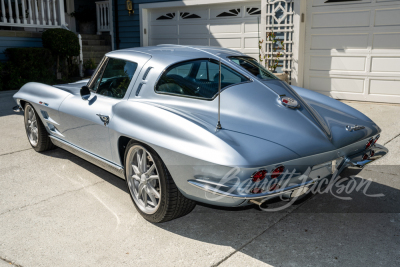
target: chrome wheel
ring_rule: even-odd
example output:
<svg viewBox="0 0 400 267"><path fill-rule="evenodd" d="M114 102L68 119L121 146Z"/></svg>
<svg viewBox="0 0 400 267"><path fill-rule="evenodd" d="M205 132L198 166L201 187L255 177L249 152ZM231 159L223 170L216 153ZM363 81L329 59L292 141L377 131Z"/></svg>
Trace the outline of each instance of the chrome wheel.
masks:
<svg viewBox="0 0 400 267"><path fill-rule="evenodd" d="M35 112L31 106L29 105L27 105L26 109L27 114L27 118L25 120L25 124L28 138L32 146L37 146L38 142L39 135L38 134L38 124Z"/></svg>
<svg viewBox="0 0 400 267"><path fill-rule="evenodd" d="M126 160L126 174L128 186L133 199L140 210L147 214L152 214L156 212L160 205L161 197L161 190L159 174L155 163L151 155L143 146L135 145L129 149Z"/></svg>

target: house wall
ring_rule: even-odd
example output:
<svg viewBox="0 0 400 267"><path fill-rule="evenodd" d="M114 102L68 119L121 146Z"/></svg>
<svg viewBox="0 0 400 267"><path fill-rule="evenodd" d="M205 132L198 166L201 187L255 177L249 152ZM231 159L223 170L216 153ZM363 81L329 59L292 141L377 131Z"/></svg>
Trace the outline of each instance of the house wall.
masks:
<svg viewBox="0 0 400 267"><path fill-rule="evenodd" d="M15 31L0 31L0 61L6 61L7 59L4 53L5 49L9 48L24 47L42 47L42 41L41 36L42 34L37 32Z"/></svg>
<svg viewBox="0 0 400 267"><path fill-rule="evenodd" d="M134 4L134 14L129 17L128 11L126 9L126 3L125 5L126 0L113 0L113 1L118 1L118 14L119 34L119 38L120 42L119 45L119 49L134 47L140 46L140 26L139 9L139 5L142 4L160 2L166 2L177 1L175 0L166 0L162 1L158 0L131 0ZM113 11L114 27L114 44L115 50L118 46L116 44L116 34L114 10L114 2L112 7Z"/></svg>

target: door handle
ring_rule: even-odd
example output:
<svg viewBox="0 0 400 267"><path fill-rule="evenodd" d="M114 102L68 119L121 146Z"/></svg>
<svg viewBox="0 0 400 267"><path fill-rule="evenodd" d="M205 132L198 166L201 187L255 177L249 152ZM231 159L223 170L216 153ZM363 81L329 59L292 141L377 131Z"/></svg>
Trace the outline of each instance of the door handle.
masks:
<svg viewBox="0 0 400 267"><path fill-rule="evenodd" d="M98 114L95 115L99 116L100 119L104 124L105 127L109 122L110 119L109 116Z"/></svg>

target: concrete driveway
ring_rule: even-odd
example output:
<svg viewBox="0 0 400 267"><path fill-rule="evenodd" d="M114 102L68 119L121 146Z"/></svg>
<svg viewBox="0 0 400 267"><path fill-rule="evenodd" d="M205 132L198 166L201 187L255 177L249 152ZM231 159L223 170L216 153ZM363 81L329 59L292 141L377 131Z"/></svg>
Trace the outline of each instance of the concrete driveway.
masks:
<svg viewBox="0 0 400 267"><path fill-rule="evenodd" d="M261 211L254 207L235 210L197 205L193 212L182 218L166 223L154 225L144 220L136 211L127 192L124 181L101 169L63 150L59 149L37 154L30 146L24 131L22 114L14 114L11 109L15 104L12 99L13 92L2 92L0 96L0 266L215 266L400 266L400 147L400 105L345 102L368 115L383 129L380 142L389 148L391 154L374 165L370 165L360 173L354 170L347 171L346 175L355 174L359 177L373 179L367 194L383 193L383 197L367 197L361 191L350 194L352 200L341 200L329 194L319 194L289 209L274 213Z"/></svg>

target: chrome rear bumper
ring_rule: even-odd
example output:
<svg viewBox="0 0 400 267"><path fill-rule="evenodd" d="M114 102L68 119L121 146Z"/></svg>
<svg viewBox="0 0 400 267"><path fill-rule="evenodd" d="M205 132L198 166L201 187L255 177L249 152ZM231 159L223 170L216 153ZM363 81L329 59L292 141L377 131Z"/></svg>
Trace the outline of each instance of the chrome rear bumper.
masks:
<svg viewBox="0 0 400 267"><path fill-rule="evenodd" d="M203 179L196 179L188 180L188 183L209 193L225 197L247 200L259 200L271 199L279 196L284 195L290 198L292 193L296 190L298 192L310 187L314 184L324 179L331 179L334 174L338 175L346 168L352 166L362 168L371 163L383 157L388 153L388 149L380 145L376 144L371 148L350 156L342 158L340 162L336 165L335 172L325 176L321 176L320 178L311 178L314 171L321 172L321 169L314 170L314 168L308 173L302 174L308 176L311 180L298 184L290 185L273 191L268 191L256 194L249 193L247 194L242 194L238 193L239 190L226 185L213 182L209 182ZM370 153L373 149L374 155L366 160L362 160L363 155L366 153Z"/></svg>

